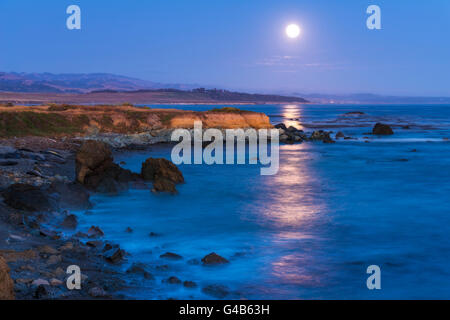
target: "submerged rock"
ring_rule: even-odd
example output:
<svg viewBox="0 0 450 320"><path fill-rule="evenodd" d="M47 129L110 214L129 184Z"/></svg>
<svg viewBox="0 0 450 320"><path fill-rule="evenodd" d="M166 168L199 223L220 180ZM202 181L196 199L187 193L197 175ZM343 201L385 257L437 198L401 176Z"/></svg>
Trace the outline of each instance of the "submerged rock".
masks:
<svg viewBox="0 0 450 320"><path fill-rule="evenodd" d="M230 262L226 259L213 252L205 256L201 261L202 261L204 265L210 265L225 264Z"/></svg>
<svg viewBox="0 0 450 320"><path fill-rule="evenodd" d="M219 299L222 299L226 297L229 293L229 291L227 287L222 285L209 285L205 287L202 290L204 293Z"/></svg>
<svg viewBox="0 0 450 320"><path fill-rule="evenodd" d="M169 278L162 281L163 283L174 284L180 284L183 282L180 279L174 276L170 277Z"/></svg>
<svg viewBox="0 0 450 320"><path fill-rule="evenodd" d="M377 135L393 135L394 133L392 129L389 125L378 123L373 127L372 134Z"/></svg>
<svg viewBox="0 0 450 320"><path fill-rule="evenodd" d="M0 256L0 300L13 300L15 299L14 288L14 283L9 274L10 270L4 258Z"/></svg>
<svg viewBox="0 0 450 320"><path fill-rule="evenodd" d="M168 252L166 253L161 255L160 258L175 260L179 260L183 259L182 256L179 255L174 253Z"/></svg>

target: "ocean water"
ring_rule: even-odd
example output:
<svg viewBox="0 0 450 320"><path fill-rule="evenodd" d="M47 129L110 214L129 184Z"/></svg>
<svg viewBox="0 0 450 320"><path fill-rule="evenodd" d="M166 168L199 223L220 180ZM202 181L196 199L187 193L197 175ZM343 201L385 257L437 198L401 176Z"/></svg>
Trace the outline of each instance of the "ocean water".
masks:
<svg viewBox="0 0 450 320"><path fill-rule="evenodd" d="M145 280L137 276L131 279L126 293L137 299L215 299L201 290L204 286L216 284L226 286L232 299L450 299L450 136L450 106L288 105L264 105L260 106L240 106L241 109L265 112L274 124L281 122L311 131L315 128L342 132L358 140L339 140L336 144L310 143L280 146L280 171L274 176L261 176L259 165L180 165L187 183L178 186L179 195L153 194L147 190L132 190L115 197L98 195L92 198L95 205L91 216L78 212L81 228L99 224L109 240L119 243L131 255L123 266L124 270L134 261L144 262L156 280ZM171 146L158 144L145 151L122 153L116 156L116 161L126 161L125 167L139 172L142 162L149 157L170 157ZM381 267L381 290L367 290L367 268L370 264ZM206 268L197 262L210 252L215 252L231 261L226 265ZM393 124L395 135L385 137L367 136L377 121ZM198 283L195 289L162 283L169 276ZM165 252L174 252L184 257L179 261L169 261L158 257ZM190 110L207 110L218 106L182 106ZM352 111L362 111L364 115L344 115ZM124 232L128 226L134 230L132 234ZM150 232L157 233L157 237L149 237Z"/></svg>

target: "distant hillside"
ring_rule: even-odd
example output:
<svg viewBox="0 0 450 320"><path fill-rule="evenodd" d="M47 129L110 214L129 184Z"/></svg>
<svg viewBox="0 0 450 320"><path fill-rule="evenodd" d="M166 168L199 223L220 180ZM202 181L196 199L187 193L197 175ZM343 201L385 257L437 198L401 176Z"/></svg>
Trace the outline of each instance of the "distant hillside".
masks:
<svg viewBox="0 0 450 320"><path fill-rule="evenodd" d="M148 89L160 89L164 88L185 89L193 89L194 86L178 84L165 84L148 81L117 75L104 73L84 74L62 74L40 73L8 73L0 72L0 91L5 92L38 93L85 93L93 91L102 90L132 91Z"/></svg>

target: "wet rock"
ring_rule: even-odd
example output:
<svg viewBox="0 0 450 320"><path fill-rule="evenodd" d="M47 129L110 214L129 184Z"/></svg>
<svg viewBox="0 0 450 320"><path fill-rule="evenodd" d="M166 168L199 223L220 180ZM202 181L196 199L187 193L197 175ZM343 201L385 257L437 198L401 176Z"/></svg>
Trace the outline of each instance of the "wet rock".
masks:
<svg viewBox="0 0 450 320"><path fill-rule="evenodd" d="M103 241L90 241L86 242L86 245L93 248L98 248L102 246L103 246Z"/></svg>
<svg viewBox="0 0 450 320"><path fill-rule="evenodd" d="M103 253L103 256L106 261L113 264L118 263L122 261L125 255L125 252L119 248L113 248Z"/></svg>
<svg viewBox="0 0 450 320"><path fill-rule="evenodd" d="M167 279L163 280L163 283L172 284L177 284L177 285L182 283L182 281L178 278L174 276L172 276Z"/></svg>
<svg viewBox="0 0 450 320"><path fill-rule="evenodd" d="M330 136L331 133L330 132L326 132L322 130L318 130L320 131L315 131L311 134L310 139L310 140L315 141L323 141L323 143L335 143L335 142Z"/></svg>
<svg viewBox="0 0 450 320"><path fill-rule="evenodd" d="M343 132L340 131L336 133L335 138L337 139L341 138L345 138L345 136Z"/></svg>
<svg viewBox="0 0 450 320"><path fill-rule="evenodd" d="M227 287L222 285L208 285L202 289L202 293L203 292L206 294L219 299L224 299L229 293L229 291Z"/></svg>
<svg viewBox="0 0 450 320"><path fill-rule="evenodd" d="M118 164L113 163L112 153L108 146L103 142L88 140L81 147L76 156L76 169L77 181L82 184L87 188L102 193L115 194L128 188L130 182L140 180L140 176L120 167Z"/></svg>
<svg viewBox="0 0 450 320"><path fill-rule="evenodd" d="M178 191L176 189L175 183L167 179L163 178L158 178L158 179L154 181L153 185L152 192L156 193L161 192L167 192L173 194L177 194Z"/></svg>
<svg viewBox="0 0 450 320"><path fill-rule="evenodd" d="M54 240L57 240L61 238L61 234L58 232L52 230L44 229L46 228L42 228L38 230L41 236L47 237Z"/></svg>
<svg viewBox="0 0 450 320"><path fill-rule="evenodd" d="M66 229L74 229L77 227L78 221L77 223L77 218L75 215L71 214L72 215L68 215L61 224L61 228L62 227Z"/></svg>
<svg viewBox="0 0 450 320"><path fill-rule="evenodd" d="M274 128L278 129L283 129L281 130L287 131L287 128L285 124L283 123L281 123L274 126Z"/></svg>
<svg viewBox="0 0 450 320"><path fill-rule="evenodd" d="M15 298L14 287L14 283L10 276L10 270L4 258L0 256L0 300L14 300Z"/></svg>
<svg viewBox="0 0 450 320"><path fill-rule="evenodd" d="M79 231L72 236L75 238L88 238L88 235L87 234L80 231Z"/></svg>
<svg viewBox="0 0 450 320"><path fill-rule="evenodd" d="M129 227L128 226L125 230L126 233L133 233L133 229Z"/></svg>
<svg viewBox="0 0 450 320"><path fill-rule="evenodd" d="M36 289L34 294L34 298L37 299L44 299L48 298L49 293L47 289L47 287L50 285L39 285Z"/></svg>
<svg viewBox="0 0 450 320"><path fill-rule="evenodd" d="M365 113L360 111L350 111L352 112L348 112L343 115L365 115Z"/></svg>
<svg viewBox="0 0 450 320"><path fill-rule="evenodd" d="M90 196L86 189L80 184L75 182L69 183L65 183L60 181L56 181L51 184L48 191L51 193L55 193L59 194L60 207L67 209L74 210L84 210L88 209L92 207L90 200Z"/></svg>
<svg viewBox="0 0 450 320"><path fill-rule="evenodd" d="M373 127L372 134L377 135L393 135L394 133L392 129L389 125L378 123Z"/></svg>
<svg viewBox="0 0 450 320"><path fill-rule="evenodd" d="M201 261L202 261L204 265L212 265L225 264L230 262L226 259L213 252L205 256Z"/></svg>
<svg viewBox="0 0 450 320"><path fill-rule="evenodd" d="M165 253L161 255L160 254L160 258L175 260L179 260L183 259L182 256L179 255L174 253L168 252Z"/></svg>
<svg viewBox="0 0 450 320"><path fill-rule="evenodd" d="M87 235L90 238L95 238L102 237L104 236L104 232L97 226L93 226L88 230Z"/></svg>
<svg viewBox="0 0 450 320"><path fill-rule="evenodd" d="M159 237L160 235L154 232L150 232L149 235L151 237Z"/></svg>
<svg viewBox="0 0 450 320"><path fill-rule="evenodd" d="M37 279L32 282L32 286L38 286L45 285L49 285L49 282L47 280L41 279Z"/></svg>
<svg viewBox="0 0 450 320"><path fill-rule="evenodd" d="M130 267L126 272L128 274L135 274L142 275L145 279L150 280L154 280L154 277L146 270L146 266L144 264L140 263L133 263Z"/></svg>
<svg viewBox="0 0 450 320"><path fill-rule="evenodd" d="M40 188L31 185L21 184L13 184L4 191L2 195L3 195L4 201L7 205L15 209L28 211L41 212L46 212L50 211L57 210L58 206L56 198L50 196L48 192L46 192Z"/></svg>
<svg viewBox="0 0 450 320"><path fill-rule="evenodd" d="M88 293L91 297L98 298L103 298L107 296L107 294L104 289L103 289L99 287L92 287L88 292Z"/></svg>
<svg viewBox="0 0 450 320"><path fill-rule="evenodd" d="M184 183L184 178L181 172L177 167L177 166L170 161L162 158L149 158L142 164L141 173L141 177L146 181L154 181L153 190L156 192L165 192L176 193L175 184Z"/></svg>
<svg viewBox="0 0 450 320"><path fill-rule="evenodd" d="M100 167L113 163L112 153L108 145L102 142L91 140L84 142L78 151L76 155L76 173L77 181L82 184L85 184L85 179L87 175L93 172Z"/></svg>
<svg viewBox="0 0 450 320"><path fill-rule="evenodd" d="M196 288L197 286L198 285L194 282L190 281L184 281L183 284L184 287L189 288Z"/></svg>

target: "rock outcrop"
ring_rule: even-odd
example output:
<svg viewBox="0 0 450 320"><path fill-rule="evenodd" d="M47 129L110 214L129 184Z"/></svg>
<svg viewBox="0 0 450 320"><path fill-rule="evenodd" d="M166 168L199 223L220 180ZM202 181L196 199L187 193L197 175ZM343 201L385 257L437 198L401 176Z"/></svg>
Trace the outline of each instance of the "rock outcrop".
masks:
<svg viewBox="0 0 450 320"><path fill-rule="evenodd" d="M112 152L111 151L107 144L99 141L87 140L80 148L76 155L76 173L77 181L89 189L97 192L104 193L115 194L128 188L130 182L135 182L141 180L138 174L122 168L113 162Z"/></svg>
<svg viewBox="0 0 450 320"><path fill-rule="evenodd" d="M13 300L15 299L14 288L14 283L9 274L10 270L4 258L0 256L0 300Z"/></svg>
<svg viewBox="0 0 450 320"><path fill-rule="evenodd" d="M373 127L372 134L377 135L393 135L394 133L392 129L389 125L378 123Z"/></svg>
<svg viewBox="0 0 450 320"><path fill-rule="evenodd" d="M160 158L149 158L142 164L141 173L141 177L146 181L153 181L153 191L158 192L165 192L176 193L177 191L175 185L180 183L184 183L184 178L181 172L177 167L177 166L170 161L166 159Z"/></svg>

